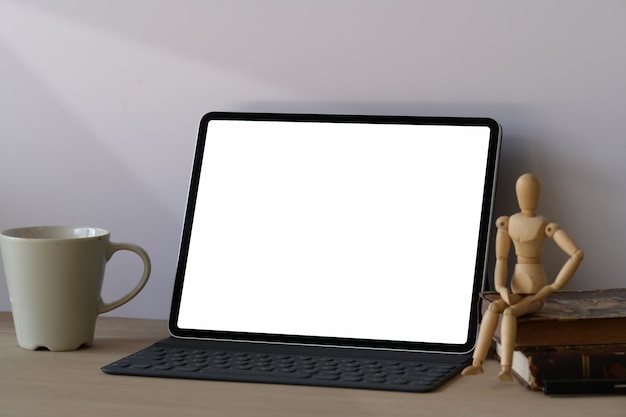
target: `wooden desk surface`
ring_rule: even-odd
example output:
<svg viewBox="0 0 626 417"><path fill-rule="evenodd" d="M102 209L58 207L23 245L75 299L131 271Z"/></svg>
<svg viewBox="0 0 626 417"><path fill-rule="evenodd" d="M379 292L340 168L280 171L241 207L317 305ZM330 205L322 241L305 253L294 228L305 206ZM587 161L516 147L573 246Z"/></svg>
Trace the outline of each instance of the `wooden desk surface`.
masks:
<svg viewBox="0 0 626 417"><path fill-rule="evenodd" d="M250 416L385 416L504 416L626 416L626 396L547 397L541 393L528 391L516 382L509 383L499 382L496 377L498 366L494 361L487 362L484 375L469 377L459 376L434 393L414 394L378 391L242 383L164 379L105 375L100 371L101 367L168 336L165 321L99 317L94 346L72 352L27 351L18 347L10 313L0 313L0 416L10 417L31 416L115 416L177 417L207 415Z"/></svg>

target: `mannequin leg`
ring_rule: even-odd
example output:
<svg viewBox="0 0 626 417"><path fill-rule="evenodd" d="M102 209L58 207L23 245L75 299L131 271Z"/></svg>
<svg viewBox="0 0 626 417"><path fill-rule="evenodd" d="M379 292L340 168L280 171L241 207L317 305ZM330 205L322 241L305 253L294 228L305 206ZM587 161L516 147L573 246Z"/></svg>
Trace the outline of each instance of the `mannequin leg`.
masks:
<svg viewBox="0 0 626 417"><path fill-rule="evenodd" d="M512 359L515 346L515 342L517 327L517 318L509 313L508 309L504 314L502 319L501 330L502 353L501 354L501 371L498 376L499 379L503 381L512 381Z"/></svg>
<svg viewBox="0 0 626 417"><path fill-rule="evenodd" d="M468 366L462 371L462 375L475 375L483 372L482 364L486 358L494 334L498 323L499 313L488 310L485 314L481 324L475 350L473 354L473 360L472 365Z"/></svg>
<svg viewBox="0 0 626 417"><path fill-rule="evenodd" d="M503 313L501 328L501 341L502 345L501 364L501 371L497 377L503 381L512 381L512 361L517 332L517 317L539 310L543 305L543 301L530 301L532 297L526 297L519 302L506 309Z"/></svg>

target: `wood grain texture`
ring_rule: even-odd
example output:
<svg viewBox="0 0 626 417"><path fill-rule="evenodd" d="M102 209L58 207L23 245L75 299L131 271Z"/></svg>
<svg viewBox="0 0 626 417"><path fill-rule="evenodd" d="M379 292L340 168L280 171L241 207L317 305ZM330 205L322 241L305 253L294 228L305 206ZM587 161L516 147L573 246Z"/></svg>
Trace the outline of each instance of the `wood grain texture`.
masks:
<svg viewBox="0 0 626 417"><path fill-rule="evenodd" d="M17 346L10 313L0 313L0 415L13 417L50 416L76 417L123 416L175 417L220 415L227 416L383 416L387 417L414 416L480 416L501 415L505 409L507 416L549 415L589 416L601 409L603 417L624 416L625 397L580 397L552 398L536 392L527 391L517 383L502 383L495 378L497 362L490 360L485 363L485 374L471 377L457 377L436 392L423 394L262 384L234 383L113 376L102 373L100 367L168 336L165 321L99 317L94 346L72 352L27 351Z"/></svg>

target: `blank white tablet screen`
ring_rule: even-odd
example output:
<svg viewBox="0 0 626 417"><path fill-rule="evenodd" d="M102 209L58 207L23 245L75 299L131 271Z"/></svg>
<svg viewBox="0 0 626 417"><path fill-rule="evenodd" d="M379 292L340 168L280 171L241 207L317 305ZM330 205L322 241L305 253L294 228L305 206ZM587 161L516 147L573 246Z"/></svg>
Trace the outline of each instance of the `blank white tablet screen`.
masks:
<svg viewBox="0 0 626 417"><path fill-rule="evenodd" d="M487 126L467 126L222 120L209 121L178 322L180 328L313 336L461 344L467 340L490 132Z"/></svg>

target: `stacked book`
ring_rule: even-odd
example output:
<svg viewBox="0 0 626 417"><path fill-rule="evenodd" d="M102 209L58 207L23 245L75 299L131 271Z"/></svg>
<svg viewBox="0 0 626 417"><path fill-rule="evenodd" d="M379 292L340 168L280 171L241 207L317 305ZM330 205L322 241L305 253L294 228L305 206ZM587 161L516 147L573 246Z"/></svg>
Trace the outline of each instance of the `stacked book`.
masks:
<svg viewBox="0 0 626 417"><path fill-rule="evenodd" d="M514 375L523 385L532 390L542 390L546 381L563 380L605 380L626 378L626 288L585 291L559 291L546 298L544 307L540 311L518 318L517 335L512 367ZM486 311L490 303L500 298L496 292L486 292L481 295L482 312ZM494 336L495 353L498 357L501 351L500 323Z"/></svg>

